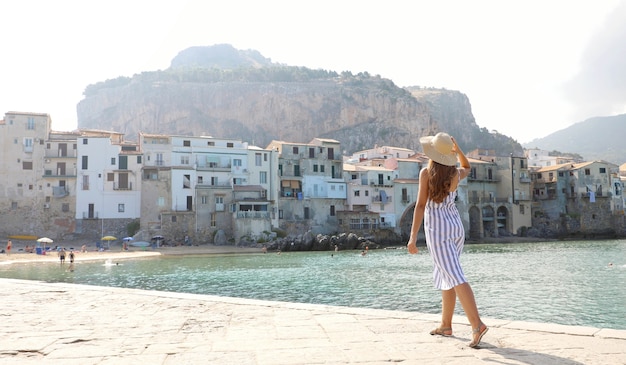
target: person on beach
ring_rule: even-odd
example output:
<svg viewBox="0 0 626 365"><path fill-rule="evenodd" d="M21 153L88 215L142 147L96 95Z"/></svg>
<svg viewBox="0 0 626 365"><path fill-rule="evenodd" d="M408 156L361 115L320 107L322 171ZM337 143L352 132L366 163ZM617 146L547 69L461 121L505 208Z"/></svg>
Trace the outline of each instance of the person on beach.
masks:
<svg viewBox="0 0 626 365"><path fill-rule="evenodd" d="M10 252L12 248L12 241L10 239L7 241L6 252L7 256L10 255Z"/></svg>
<svg viewBox="0 0 626 365"><path fill-rule="evenodd" d="M64 248L62 248L58 251L58 255L60 259L60 263L62 264L66 261L65 260L66 253Z"/></svg>
<svg viewBox="0 0 626 365"><path fill-rule="evenodd" d="M465 240L465 232L459 213L455 204L456 190L461 180L470 174L470 163L454 139L446 133L438 133L434 136L428 136L420 138L424 153L430 158L428 166L420 171L418 197L415 207L410 236L407 246L409 254L419 253L416 244L419 230L423 219L426 241L434 266L433 278L435 287L441 291L442 299L442 317L440 326L430 332L431 335L452 336L452 320L457 296L472 327L472 340L468 346L476 349L489 328L481 320L472 290L466 279L459 260ZM460 164L460 168L456 168L457 160Z"/></svg>
<svg viewBox="0 0 626 365"><path fill-rule="evenodd" d="M74 262L75 256L75 252L74 254L73 250L70 250L69 255L70 264L73 264Z"/></svg>

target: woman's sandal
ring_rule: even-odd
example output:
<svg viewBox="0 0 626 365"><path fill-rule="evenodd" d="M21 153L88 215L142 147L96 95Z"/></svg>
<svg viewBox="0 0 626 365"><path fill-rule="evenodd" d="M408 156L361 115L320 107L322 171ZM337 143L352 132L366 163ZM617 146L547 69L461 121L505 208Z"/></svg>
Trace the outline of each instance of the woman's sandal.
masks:
<svg viewBox="0 0 626 365"><path fill-rule="evenodd" d="M481 323L478 328L474 328L472 331L473 336L478 335L477 339L470 342L469 347L474 348L478 348L482 338L487 332L489 328L483 323Z"/></svg>
<svg viewBox="0 0 626 365"><path fill-rule="evenodd" d="M438 335L446 337L448 337L452 336L452 328L450 327L440 327L433 329L430 333L430 335Z"/></svg>

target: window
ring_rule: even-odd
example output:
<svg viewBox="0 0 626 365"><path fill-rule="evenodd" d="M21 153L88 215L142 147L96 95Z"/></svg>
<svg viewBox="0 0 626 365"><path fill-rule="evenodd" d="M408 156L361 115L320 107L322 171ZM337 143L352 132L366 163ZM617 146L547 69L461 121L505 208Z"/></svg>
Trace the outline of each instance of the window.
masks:
<svg viewBox="0 0 626 365"><path fill-rule="evenodd" d="M119 164L118 168L121 169L125 170L128 169L128 156L119 156Z"/></svg>
<svg viewBox="0 0 626 365"><path fill-rule="evenodd" d="M203 184L203 176L198 176L197 179L197 183L199 184Z"/></svg>
<svg viewBox="0 0 626 365"><path fill-rule="evenodd" d="M587 175L588 175L592 174L590 173L590 169L586 168L584 172L586 176Z"/></svg>
<svg viewBox="0 0 626 365"><path fill-rule="evenodd" d="M357 197L361 196L360 195L360 191L359 190L355 190L354 192L354 196Z"/></svg>
<svg viewBox="0 0 626 365"><path fill-rule="evenodd" d="M179 156L181 157L180 161L181 165L189 165L189 155L183 155Z"/></svg>
<svg viewBox="0 0 626 365"><path fill-rule="evenodd" d="M143 156L139 155L137 157L137 164L141 164L142 162L142 157Z"/></svg>
<svg viewBox="0 0 626 365"><path fill-rule="evenodd" d="M216 196L215 199L215 211L218 212L223 212L225 207L224 206L224 197L222 196Z"/></svg>
<svg viewBox="0 0 626 365"><path fill-rule="evenodd" d="M88 168L88 156L82 156L82 165L81 163L82 170L87 170Z"/></svg>
<svg viewBox="0 0 626 365"><path fill-rule="evenodd" d="M304 207L304 219L310 219L310 208L308 207Z"/></svg>
<svg viewBox="0 0 626 365"><path fill-rule="evenodd" d="M183 188L186 189L190 189L191 187L191 185L190 180L191 182L190 176L189 174L185 174L184 176L183 174Z"/></svg>
<svg viewBox="0 0 626 365"><path fill-rule="evenodd" d="M336 206L332 205L330 207L330 216L335 216L335 207Z"/></svg>
<svg viewBox="0 0 626 365"><path fill-rule="evenodd" d="M242 160L240 159L233 159L233 166L240 167L242 166Z"/></svg>
<svg viewBox="0 0 626 365"><path fill-rule="evenodd" d="M33 165L32 161L23 161L22 163L23 167L22 165L23 170L31 170L33 169Z"/></svg>
<svg viewBox="0 0 626 365"><path fill-rule="evenodd" d="M218 185L218 178L219 177L213 176L211 178L211 185L213 186Z"/></svg>
<svg viewBox="0 0 626 365"><path fill-rule="evenodd" d="M83 175L82 180L82 190L89 190L89 175Z"/></svg>
<svg viewBox="0 0 626 365"><path fill-rule="evenodd" d="M200 202L202 205L206 205L208 202L208 197L205 195L201 195L200 198Z"/></svg>
<svg viewBox="0 0 626 365"><path fill-rule="evenodd" d="M216 219L216 213L211 213L210 216L210 225L211 227L215 227L217 226Z"/></svg>
<svg viewBox="0 0 626 365"><path fill-rule="evenodd" d="M325 172L325 166L324 165L320 165L320 172L323 172L321 173Z"/></svg>
<svg viewBox="0 0 626 365"><path fill-rule="evenodd" d="M262 166L262 157L261 153L255 153L255 166Z"/></svg>
<svg viewBox="0 0 626 365"><path fill-rule="evenodd" d="M365 190L365 196L368 197L369 195L369 190Z"/></svg>
<svg viewBox="0 0 626 365"><path fill-rule="evenodd" d="M35 121L33 117L28 117L27 122L27 129L30 130L34 130L35 128Z"/></svg>
<svg viewBox="0 0 626 365"><path fill-rule="evenodd" d="M122 202L121 204L118 204L118 212L123 213L125 210L125 206Z"/></svg>
<svg viewBox="0 0 626 365"><path fill-rule="evenodd" d="M33 139L31 138L24 138L24 147L26 152L32 152L33 146Z"/></svg>
<svg viewBox="0 0 626 365"><path fill-rule="evenodd" d="M191 145L190 140L184 140L183 142L183 146L188 147L192 146Z"/></svg>
<svg viewBox="0 0 626 365"><path fill-rule="evenodd" d="M260 172L259 173L259 182L262 184L267 184L267 172L263 171L262 171Z"/></svg>
<svg viewBox="0 0 626 365"><path fill-rule="evenodd" d="M113 167L116 163L116 159L115 158L111 158L111 165L113 165Z"/></svg>
<svg viewBox="0 0 626 365"><path fill-rule="evenodd" d="M210 146L215 146L215 142L213 141L207 141L207 145Z"/></svg>
<svg viewBox="0 0 626 365"><path fill-rule="evenodd" d="M308 157L310 158L314 158L315 156L315 148L310 146L309 151Z"/></svg>
<svg viewBox="0 0 626 365"><path fill-rule="evenodd" d="M156 153L156 157L155 164L158 166L164 165L163 154L161 153Z"/></svg>
<svg viewBox="0 0 626 365"><path fill-rule="evenodd" d="M318 172L318 166L319 165L315 164L313 166L313 172Z"/></svg>
<svg viewBox="0 0 626 365"><path fill-rule="evenodd" d="M227 143L227 148L232 148L234 147L234 143L230 142Z"/></svg>
<svg viewBox="0 0 626 365"><path fill-rule="evenodd" d="M177 223L177 216L173 215L172 217L171 215L171 222L175 223L176 221Z"/></svg>
<svg viewBox="0 0 626 365"><path fill-rule="evenodd" d="M599 173L604 174L606 173L606 168L602 167L599 168Z"/></svg>
<svg viewBox="0 0 626 365"><path fill-rule="evenodd" d="M295 147L292 147L292 152L294 155L298 155L299 154L299 150L297 146L293 146Z"/></svg>
<svg viewBox="0 0 626 365"><path fill-rule="evenodd" d="M157 206L161 207L165 206L165 199L164 197L160 197L158 198L157 199Z"/></svg>
<svg viewBox="0 0 626 365"><path fill-rule="evenodd" d="M265 162L269 161L268 160L268 154L266 153L264 153L263 156Z"/></svg>
<svg viewBox="0 0 626 365"><path fill-rule="evenodd" d="M87 138L83 138L82 143L83 145L87 145L88 144L88 140Z"/></svg>

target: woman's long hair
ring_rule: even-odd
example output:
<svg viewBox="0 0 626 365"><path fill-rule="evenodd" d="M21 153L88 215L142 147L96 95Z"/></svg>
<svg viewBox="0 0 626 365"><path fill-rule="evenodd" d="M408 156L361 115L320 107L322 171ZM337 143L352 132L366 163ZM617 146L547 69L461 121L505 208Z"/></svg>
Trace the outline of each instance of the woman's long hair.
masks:
<svg viewBox="0 0 626 365"><path fill-rule="evenodd" d="M451 166L443 165L432 160L430 160L428 168L429 176L428 197L437 203L441 203L449 195L452 179L458 174L456 166Z"/></svg>

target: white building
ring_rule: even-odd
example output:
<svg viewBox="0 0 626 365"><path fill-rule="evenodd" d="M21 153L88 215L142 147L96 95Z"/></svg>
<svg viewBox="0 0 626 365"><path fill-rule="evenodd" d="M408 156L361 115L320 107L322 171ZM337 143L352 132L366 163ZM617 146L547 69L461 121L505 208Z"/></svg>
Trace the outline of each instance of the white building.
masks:
<svg viewBox="0 0 626 365"><path fill-rule="evenodd" d="M77 231L83 233L88 230L94 230L97 224L92 224L94 220L100 222L100 235L125 235L125 225L133 220L141 218L141 168L143 164L143 157L139 151L136 144L123 142L123 134L114 132L82 130L77 142L77 170L76 209L75 217L77 222Z"/></svg>

